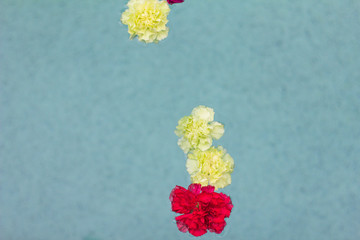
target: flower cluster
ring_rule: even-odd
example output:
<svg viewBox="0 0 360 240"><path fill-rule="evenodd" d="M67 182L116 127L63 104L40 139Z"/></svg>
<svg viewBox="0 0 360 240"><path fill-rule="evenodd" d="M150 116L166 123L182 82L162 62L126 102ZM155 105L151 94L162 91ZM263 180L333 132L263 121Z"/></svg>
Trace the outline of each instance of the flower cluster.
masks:
<svg viewBox="0 0 360 240"><path fill-rule="evenodd" d="M214 147L212 144L213 139L219 139L224 133L224 128L223 124L214 121L214 113L213 109L203 106L199 106L194 108L190 116L186 116L180 119L175 131L176 135L180 137L178 144L183 151L187 154L187 160L186 164L187 170L190 175L192 183L187 190L183 187L177 186L173 189L170 195L170 199L172 206L172 211L183 214L175 218L178 228L182 232L188 232L195 236L200 236L204 234L208 231L218 233L222 232L226 224L224 219L229 217L233 206L230 197L213 191L231 184L231 174L234 168L234 161L222 146Z"/></svg>
<svg viewBox="0 0 360 240"><path fill-rule="evenodd" d="M128 25L128 31L130 35L130 40L137 36L139 40L149 44L153 42L157 43L161 40L167 37L169 29L166 25L168 21L167 17L170 11L169 4L180 3L185 0L167 0L167 2L163 0L130 0L127 5L128 9L122 14L121 18L121 22L126 25Z"/></svg>
<svg viewBox="0 0 360 240"><path fill-rule="evenodd" d="M189 231L189 233L195 236L200 236L204 234L209 230L210 232L221 233L225 227L226 223L224 219L229 217L233 206L230 197L224 194L214 192L214 186L209 186L203 187L199 184L192 184L186 189L180 186L176 186L172 191L170 195L172 210L177 213L183 214L175 218L178 228L181 232L185 232Z"/></svg>

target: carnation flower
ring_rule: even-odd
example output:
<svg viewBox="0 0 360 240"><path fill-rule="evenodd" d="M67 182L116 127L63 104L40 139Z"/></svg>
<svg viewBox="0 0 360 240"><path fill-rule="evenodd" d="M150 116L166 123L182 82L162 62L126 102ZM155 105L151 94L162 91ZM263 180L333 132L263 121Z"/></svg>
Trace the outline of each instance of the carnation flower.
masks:
<svg viewBox="0 0 360 240"><path fill-rule="evenodd" d="M128 8L122 15L121 20L123 24L128 25L128 31L130 35L130 39L133 39L137 35L139 40L148 43L154 42L156 43L161 40L167 37L169 29L166 25L167 21L168 23L167 17L170 11L169 6L166 1L150 0L131 0L127 3Z"/></svg>
<svg viewBox="0 0 360 240"><path fill-rule="evenodd" d="M189 233L197 237L203 235L209 230L210 232L221 233L226 225L226 223L224 219L229 217L233 206L230 197L224 194L214 192L214 186L209 186L203 187L199 184L192 184L186 189L180 186L176 186L172 191L169 198L172 206L172 211L183 214L175 218L178 228L181 232L185 232L189 231Z"/></svg>
<svg viewBox="0 0 360 240"><path fill-rule="evenodd" d="M232 158L226 151L223 147L219 146L218 148L212 147L205 151L201 151L200 149L196 149L189 153L186 165L188 171L191 176L192 183L199 183L203 186L207 186L209 184L213 186L217 189L226 187L227 185L231 184L231 174L234 168L234 162Z"/></svg>
<svg viewBox="0 0 360 240"><path fill-rule="evenodd" d="M171 5L175 3L181 3L185 1L183 0L167 0L167 2Z"/></svg>
<svg viewBox="0 0 360 240"><path fill-rule="evenodd" d="M212 144L212 139L219 139L224 133L224 127L221 123L214 121L214 113L213 109L208 107L203 106L199 106L194 108L190 116L186 116L180 119L176 128L175 133L177 136L181 137L178 142L178 144L182 150L186 153L193 149L199 149L203 151L209 149Z"/></svg>

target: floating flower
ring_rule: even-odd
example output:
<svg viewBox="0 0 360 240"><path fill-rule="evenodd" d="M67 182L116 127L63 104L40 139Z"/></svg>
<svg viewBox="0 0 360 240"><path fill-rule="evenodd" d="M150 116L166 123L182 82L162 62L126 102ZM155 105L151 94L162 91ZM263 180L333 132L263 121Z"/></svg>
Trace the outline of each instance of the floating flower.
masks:
<svg viewBox="0 0 360 240"><path fill-rule="evenodd" d="M171 5L177 3L181 3L185 1L183 0L167 0L167 2Z"/></svg>
<svg viewBox="0 0 360 240"><path fill-rule="evenodd" d="M214 113L213 109L208 107L203 106L199 106L194 108L190 116L186 116L180 119L176 128L175 133L177 136L181 137L178 142L178 144L182 150L186 153L193 149L199 149L203 151L209 149L212 144L212 139L219 139L224 133L224 127L221 123L214 121Z"/></svg>
<svg viewBox="0 0 360 240"><path fill-rule="evenodd" d="M128 31L130 35L130 39L132 39L136 36L138 36L138 39L147 43L155 42L156 43L161 40L167 37L169 29L166 25L167 21L168 23L167 17L170 11L169 6L166 1L150 0L131 0L127 3L128 8L122 15L121 20L123 24L128 25Z"/></svg>
<svg viewBox="0 0 360 240"><path fill-rule="evenodd" d="M203 186L211 185L216 187L216 189L225 187L231 183L231 174L234 168L234 162L232 158L226 151L223 147L219 146L218 148L212 147L205 151L201 151L200 149L196 149L189 153L186 165L188 171L191 176L192 183L199 183Z"/></svg>
<svg viewBox="0 0 360 240"><path fill-rule="evenodd" d="M176 186L172 191L169 198L172 206L172 211L183 214L175 218L178 228L181 232L185 232L189 231L189 233L195 236L200 236L204 234L209 230L210 232L221 233L226 225L226 223L224 219L229 217L233 206L230 197L224 194L214 192L214 186L209 186L203 187L199 184L192 184L186 189L180 186Z"/></svg>

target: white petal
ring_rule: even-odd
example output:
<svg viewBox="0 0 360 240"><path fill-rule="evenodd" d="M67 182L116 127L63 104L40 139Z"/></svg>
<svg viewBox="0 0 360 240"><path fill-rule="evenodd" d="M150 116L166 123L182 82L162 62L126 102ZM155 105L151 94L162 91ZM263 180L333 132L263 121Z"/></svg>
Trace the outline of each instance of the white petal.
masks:
<svg viewBox="0 0 360 240"><path fill-rule="evenodd" d="M209 122L214 120L214 113L213 109L208 107L202 106L201 105L195 108L194 108L191 114L192 114L194 118L199 119L205 120Z"/></svg>
<svg viewBox="0 0 360 240"><path fill-rule="evenodd" d="M205 151L209 149L211 147L212 143L212 138L209 136L208 138L204 138L200 139L200 143L199 143L198 147L201 151Z"/></svg>
<svg viewBox="0 0 360 240"><path fill-rule="evenodd" d="M197 160L193 159L187 159L186 165L188 173L191 175L196 174L199 170L199 162Z"/></svg>
<svg viewBox="0 0 360 240"><path fill-rule="evenodd" d="M218 122L213 122L210 124L211 132L211 136L215 139L219 139L223 136L224 132L224 125Z"/></svg>
<svg viewBox="0 0 360 240"><path fill-rule="evenodd" d="M183 153L188 153L191 147L191 146L188 140L183 137L179 139L178 142L179 147L185 152Z"/></svg>

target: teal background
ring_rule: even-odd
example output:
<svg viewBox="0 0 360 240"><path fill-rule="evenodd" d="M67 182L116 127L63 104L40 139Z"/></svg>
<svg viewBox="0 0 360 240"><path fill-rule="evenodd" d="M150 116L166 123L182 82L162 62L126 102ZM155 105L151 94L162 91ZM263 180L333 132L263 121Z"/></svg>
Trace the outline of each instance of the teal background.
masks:
<svg viewBox="0 0 360 240"><path fill-rule="evenodd" d="M187 186L190 182L185 166L185 156L177 145L177 138L173 132L179 119L201 104L215 108L215 119L225 124L225 135L214 144L223 145L233 157L236 165L232 185L222 190L231 196L235 206L225 231L220 236L210 233L199 239L274 240L355 240L360 238L360 0L319 0L287 1L243 0L239 1L191 0L171 7L168 38L158 44L145 44L129 40L126 27L118 23L126 0L90 1L0 0L0 240L144 240L195 239L189 235L179 232L174 221L175 214L170 211L169 193L175 185Z"/></svg>

